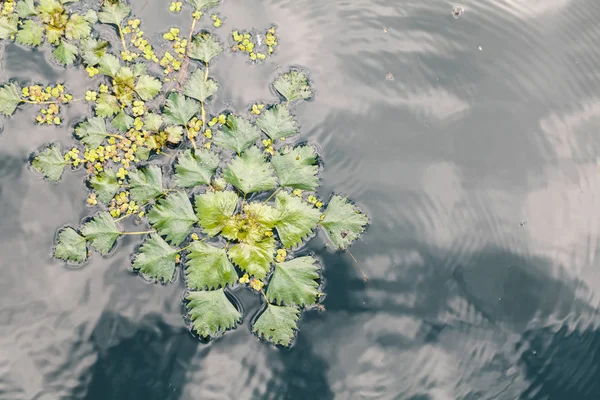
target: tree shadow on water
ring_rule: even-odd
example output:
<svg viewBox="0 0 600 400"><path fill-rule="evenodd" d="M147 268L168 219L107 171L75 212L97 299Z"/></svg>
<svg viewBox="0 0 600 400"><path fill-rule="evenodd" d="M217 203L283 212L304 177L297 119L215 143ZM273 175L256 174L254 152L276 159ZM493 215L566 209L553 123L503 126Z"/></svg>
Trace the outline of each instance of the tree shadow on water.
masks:
<svg viewBox="0 0 600 400"><path fill-rule="evenodd" d="M374 345L402 349L419 348L427 344L447 347L448 354L461 348L459 344L451 341L461 337L472 346L479 345L496 353L495 359L501 359L521 374L521 378L526 384L518 399L548 399L553 400L572 399L591 400L600 398L600 331L597 326L599 311L594 299L585 299L586 284L569 274L553 260L490 246L474 252L455 254L423 244L413 242L405 248L420 255L415 262L400 263L394 267L401 271L389 279L371 277L367 283L362 282L351 261L344 259L334 260L335 255L324 255L324 264L330 266L326 271L328 297L326 302L328 312L341 312L345 315L376 314L409 318L421 322L418 333L385 330L374 338ZM486 346L490 337L498 338L496 349ZM503 341L516 336L514 348L506 347ZM490 363L479 367L500 368L495 373L506 373L497 365ZM476 388L480 386L464 380L462 388ZM575 319L578 323L566 324L568 319ZM476 373L467 379L479 379Z"/></svg>
<svg viewBox="0 0 600 400"><path fill-rule="evenodd" d="M320 356L316 354L309 339L299 333L292 349L280 349L277 354L283 369L267 384L266 397L255 393L254 398L258 400L302 400L306 399L323 400L333 399L334 395L327 380L328 363ZM303 322L307 322L311 315L305 316Z"/></svg>
<svg viewBox="0 0 600 400"><path fill-rule="evenodd" d="M86 400L104 400L108 399L121 400L173 400L181 398L181 391L191 359L196 352L199 342L190 339L190 334L184 326L178 329L166 324L159 318L148 318L144 324L135 325L126 318L106 311L99 321L92 335L92 339L97 349L98 359L83 379L88 380Z"/></svg>

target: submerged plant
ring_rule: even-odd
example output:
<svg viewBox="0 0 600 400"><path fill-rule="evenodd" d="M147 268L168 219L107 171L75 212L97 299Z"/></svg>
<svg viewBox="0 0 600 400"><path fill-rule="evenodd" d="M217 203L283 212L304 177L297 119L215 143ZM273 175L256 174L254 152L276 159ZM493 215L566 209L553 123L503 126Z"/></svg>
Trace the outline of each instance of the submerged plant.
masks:
<svg viewBox="0 0 600 400"><path fill-rule="evenodd" d="M296 251L321 228L334 249L344 250L363 232L368 221L367 217L345 197L333 194L325 204L317 195L320 163L315 147L310 144L294 144L290 138L298 135L298 126L292 112L294 105L313 96L309 80L303 70L291 69L277 77L272 86L279 98L271 104L255 103L243 113L211 110L212 100L221 86L209 72L224 49L218 37L208 30L195 31L204 11L218 6L219 0L187 0L193 6L191 28L186 40L176 27L164 33L164 39L173 43L173 54L168 50L159 58L143 36L138 19L128 19L131 10L123 3L106 1L97 14L100 22L116 26L122 46L115 55L107 42L88 33L81 47L81 59L91 77L99 74L98 87L86 92L85 97L94 113L75 127L76 145L63 153L57 143L47 146L32 157L32 168L50 181L59 181L66 167L85 167L90 194L87 203L98 210L79 227L62 227L57 234L53 257L72 263L83 263L90 255L88 248L106 256L122 235L145 235L144 241L132 258L132 268L150 280L165 283L172 281L180 264L185 276L187 316L195 333L204 338L214 337L237 326L243 318L242 311L232 299L234 291L244 286L262 296L265 305L252 322L252 331L272 344L288 346L292 343L302 311L317 307L323 293L321 265L313 255L296 256ZM25 96L13 82L0 89L0 112L10 115ZM66 19L62 1L44 0L36 7L32 1L21 2L37 17L52 4L53 15L61 21ZM233 32L239 50L257 54L246 33ZM149 225L148 229L132 232L124 230L121 225L127 217ZM275 46L274 29L269 28L263 46ZM181 12L182 2L173 2L167 7L174 12ZM152 62L163 73L154 77L148 71ZM214 13L207 23L214 26L219 17Z"/></svg>

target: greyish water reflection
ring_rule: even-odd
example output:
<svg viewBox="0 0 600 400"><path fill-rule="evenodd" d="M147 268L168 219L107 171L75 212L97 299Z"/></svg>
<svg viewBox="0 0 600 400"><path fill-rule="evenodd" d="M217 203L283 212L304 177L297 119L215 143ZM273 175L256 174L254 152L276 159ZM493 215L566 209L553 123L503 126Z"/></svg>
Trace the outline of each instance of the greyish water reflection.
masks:
<svg viewBox="0 0 600 400"><path fill-rule="evenodd" d="M327 312L306 314L294 348L282 351L259 342L248 333L250 316L261 304L247 294L238 293L248 307L243 325L207 346L191 337L181 319L182 278L169 286L151 285L129 272L129 255L140 239L127 238L119 243L120 250L106 259L96 256L81 269L66 268L50 259L54 231L66 223L76 224L87 214L81 172L67 173L59 186L43 182L26 167L29 154L50 140L70 144L71 129L38 128L30 123L32 110L22 111L6 121L0 140L0 389L1 399L409 399L413 400L546 399L596 399L600 397L598 231L599 188L600 68L600 3L593 0L483 0L462 2L465 13L456 19L449 14L455 4L431 0L415 2L383 1L229 0L221 8L227 19L222 31L278 24L281 46L278 55L262 67L251 68L240 59L225 55L214 72L223 87L216 102L241 111L250 101L272 98L267 85L277 73L277 64L307 66L317 91L315 100L297 109L303 140L319 144L326 165L320 193L326 197L333 190L347 194L371 215L371 227L352 251L371 280L365 285L348 255L328 253L319 236L308 249L324 259ZM49 82L75 79L81 92L89 84L84 72L56 68L47 62L47 53L6 45L0 78ZM166 13L166 2L133 0L134 12L158 32L185 19ZM83 104L69 107L65 117L70 126L88 112Z"/></svg>

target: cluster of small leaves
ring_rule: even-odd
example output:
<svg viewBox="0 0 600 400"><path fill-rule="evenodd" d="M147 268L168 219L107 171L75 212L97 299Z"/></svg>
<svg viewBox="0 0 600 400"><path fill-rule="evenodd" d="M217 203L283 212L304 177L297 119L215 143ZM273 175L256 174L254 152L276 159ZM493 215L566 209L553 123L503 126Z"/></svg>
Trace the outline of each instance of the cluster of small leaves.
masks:
<svg viewBox="0 0 600 400"><path fill-rule="evenodd" d="M58 62L64 65L72 65L79 54L79 41L90 37L92 30L91 25L97 21L96 11L90 10L84 14L80 14L69 11L65 4L78 2L80 0L20 0L16 1L8 1L4 4L2 14L0 18L0 39L14 40L23 45L35 47L42 45L45 40L54 47L53 55Z"/></svg>
<svg viewBox="0 0 600 400"><path fill-rule="evenodd" d="M247 54L251 61L262 61L273 54L278 44L275 27L271 25L264 33L258 32L243 31L241 32L237 30L232 31L231 35L233 42L231 49L235 52L239 52Z"/></svg>
<svg viewBox="0 0 600 400"><path fill-rule="evenodd" d="M57 125L61 125L60 110L60 105L73 101L73 96L65 91L64 85L60 84L53 86L47 86L44 88L39 85L30 85L21 89L17 83L10 82L0 87L0 113L9 116L13 114L19 105L24 103L42 105L41 113L36 117L36 121L40 124Z"/></svg>
<svg viewBox="0 0 600 400"><path fill-rule="evenodd" d="M59 181L66 166L85 166L91 191L87 204L100 210L77 228L68 226L57 231L54 257L72 263L83 263L94 249L102 255L108 254L122 234L145 234L145 239L132 259L132 268L150 280L166 283L172 281L180 263L185 274L187 315L195 332L202 337L214 337L236 327L242 320L242 311L232 299L234 291L243 286L262 296L266 304L252 320L252 331L275 345L290 346L296 333L301 312L318 305L322 292L321 267L317 259L310 255L296 256L296 251L320 229L335 249L346 249L365 229L368 218L344 196L332 195L326 205L317 196L319 163L315 146L308 144L291 144L290 137L299 134L291 109L298 101L310 99L313 93L306 74L296 68L281 74L272 85L281 98L271 104L254 104L246 115L225 111L212 114L208 107L221 86L208 72L224 48L215 35L209 31L191 32L189 43L179 37L179 31L170 30L166 39L180 44L176 58L181 60L180 86L169 93L159 79L148 74L144 64L121 52L120 60L102 40L89 38L82 47L83 63L101 76L99 88L85 93L95 115L75 126L75 135L83 149L76 146L63 154L56 143L44 148L32 158L32 168L52 181ZM122 40L129 26L134 32L140 24L134 20L125 21L131 10L121 3L106 2L98 16L101 22L116 25ZM193 27L203 11L218 5L219 0L187 0L193 7ZM120 221L132 215L149 228L140 232L124 232ZM177 13L183 5L174 1L171 6Z"/></svg>

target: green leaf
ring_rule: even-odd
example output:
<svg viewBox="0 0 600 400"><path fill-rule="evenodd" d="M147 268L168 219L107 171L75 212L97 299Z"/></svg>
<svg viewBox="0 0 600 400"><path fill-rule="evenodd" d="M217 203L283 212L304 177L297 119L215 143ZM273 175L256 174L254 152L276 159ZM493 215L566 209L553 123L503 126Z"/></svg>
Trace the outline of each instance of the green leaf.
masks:
<svg viewBox="0 0 600 400"><path fill-rule="evenodd" d="M95 112L98 117L109 117L115 114L121 110L120 105L116 97L110 94L106 93L101 93L98 97L96 104Z"/></svg>
<svg viewBox="0 0 600 400"><path fill-rule="evenodd" d="M285 105L277 105L263 112L261 116L256 120L256 124L272 139L276 139L285 138L293 135L297 133L297 125L290 113L288 109Z"/></svg>
<svg viewBox="0 0 600 400"><path fill-rule="evenodd" d="M221 0L187 0L187 2L193 6L196 10L200 11L215 7L219 5L220 1Z"/></svg>
<svg viewBox="0 0 600 400"><path fill-rule="evenodd" d="M318 171L317 160L317 156L312 146L302 146L292 149L286 148L283 152L275 154L272 158L271 162L279 178L279 181L281 186L304 190L314 191L318 185L318 179L316 175Z"/></svg>
<svg viewBox="0 0 600 400"><path fill-rule="evenodd" d="M143 204L163 194L163 186L162 171L160 167L155 165L130 171L128 175L129 189L132 199L136 201L139 204Z"/></svg>
<svg viewBox="0 0 600 400"><path fill-rule="evenodd" d="M147 66L145 63L139 62L134 64L133 63L132 69L134 76L139 77L143 75L147 75Z"/></svg>
<svg viewBox="0 0 600 400"><path fill-rule="evenodd" d="M261 150L254 146L249 148L240 156L231 161L224 173L224 179L246 194L254 192L267 191L273 189L277 186L277 181L272 166L266 160Z"/></svg>
<svg viewBox="0 0 600 400"><path fill-rule="evenodd" d="M142 100L147 101L155 97L159 93L162 88L162 84L159 80L148 75L141 75L139 78L135 87L135 90Z"/></svg>
<svg viewBox="0 0 600 400"><path fill-rule="evenodd" d="M168 142L175 145L181 142L181 140L183 136L183 127L179 126L167 126L164 130L164 131L167 135L167 142Z"/></svg>
<svg viewBox="0 0 600 400"><path fill-rule="evenodd" d="M155 113L149 112L146 116L144 123L144 129L153 132L158 132L160 129L163 123L163 119L159 114Z"/></svg>
<svg viewBox="0 0 600 400"><path fill-rule="evenodd" d="M35 8L34 1L32 0L21 0L17 2L17 6L16 10L20 18L32 17L31 16L37 15L37 11Z"/></svg>
<svg viewBox="0 0 600 400"><path fill-rule="evenodd" d="M197 241L190 244L190 252L187 256L186 271L187 287L191 290L217 289L228 285L232 286L237 282L238 278L237 272L229 260L224 249L215 247L205 243Z"/></svg>
<svg viewBox="0 0 600 400"><path fill-rule="evenodd" d="M194 36L190 45L188 54L190 58L199 60L207 63L222 52L223 48L216 37L207 32L202 32Z"/></svg>
<svg viewBox="0 0 600 400"><path fill-rule="evenodd" d="M38 46L42 43L43 39L43 28L35 22L31 20L25 20L25 22L21 25L21 29L17 32L16 37L16 41L21 44L26 45L34 46Z"/></svg>
<svg viewBox="0 0 600 400"><path fill-rule="evenodd" d="M87 22L91 24L95 24L98 20L98 16L95 10L89 9L83 16L83 17Z"/></svg>
<svg viewBox="0 0 600 400"><path fill-rule="evenodd" d="M237 214L227 222L221 233L224 238L233 241L233 240L242 242L251 243L262 241L266 236L267 232L270 232L279 218L279 213L272 207L261 202L255 202L243 205L243 214Z"/></svg>
<svg viewBox="0 0 600 400"><path fill-rule="evenodd" d="M261 137L261 133L259 129L248 120L231 114L227 118L227 122L222 127L214 136L214 144L226 149L232 150L239 154Z"/></svg>
<svg viewBox="0 0 600 400"><path fill-rule="evenodd" d="M166 240L177 247L188 235L193 225L198 219L194 213L190 202L185 192L178 191L171 194L164 199L160 200L158 204L153 207L148 214L148 218L153 227L162 235L166 236Z"/></svg>
<svg viewBox="0 0 600 400"><path fill-rule="evenodd" d="M331 243L338 249L346 249L350 243L357 239L359 235L363 232L368 221L368 217L362 213L352 204L348 202L348 199L338 195L334 195L330 201L324 213L324 217L320 224L324 228Z"/></svg>
<svg viewBox="0 0 600 400"><path fill-rule="evenodd" d="M89 241L91 246L98 252L103 255L109 252L113 246L116 240L121 233L111 215L107 212L100 212L92 219L83 225L81 231L83 235Z"/></svg>
<svg viewBox="0 0 600 400"><path fill-rule="evenodd" d="M289 102L299 99L301 100L310 98L312 95L312 91L308 82L307 78L303 72L293 70L281 75L273 84L275 89Z"/></svg>
<svg viewBox="0 0 600 400"><path fill-rule="evenodd" d="M252 329L257 335L274 344L278 345L289 346L294 337L300 312L297 307L281 306L267 304L266 308L254 323Z"/></svg>
<svg viewBox="0 0 600 400"><path fill-rule="evenodd" d="M90 24L85 17L78 14L72 14L69 19L66 25L65 30L65 35L67 39L73 39L78 40L89 37L91 33L91 28Z"/></svg>
<svg viewBox="0 0 600 400"><path fill-rule="evenodd" d="M78 54L78 50L76 46L65 41L61 39L60 43L53 52L54 57L58 60L58 62L64 65L70 65L74 63L76 59Z"/></svg>
<svg viewBox="0 0 600 400"><path fill-rule="evenodd" d="M131 10L129 7L122 3L118 2L112 4L107 2L106 1L103 7L102 6L102 11L98 13L98 17L101 22L107 24L113 24L119 26L123 20L128 16Z"/></svg>
<svg viewBox="0 0 600 400"><path fill-rule="evenodd" d="M301 201L301 199L285 192L281 192L276 195L275 207L280 213L280 218L276 225L276 228L282 243L285 248L290 248L299 244L308 235L313 231L320 219L321 214L319 210Z"/></svg>
<svg viewBox="0 0 600 400"><path fill-rule="evenodd" d="M156 233L151 233L139 250L133 261L133 266L134 270L138 270L152 279L157 281L168 282L172 280L175 271L176 259L179 251L171 247Z"/></svg>
<svg viewBox="0 0 600 400"><path fill-rule="evenodd" d="M127 132L133 125L134 119L130 116L122 109L119 112L111 122L111 126L117 130L123 133Z"/></svg>
<svg viewBox="0 0 600 400"><path fill-rule="evenodd" d="M135 84L135 77L130 67L124 66L119 69L114 78L113 83L113 88L115 95L122 104L129 105L134 101L134 93L132 89Z"/></svg>
<svg viewBox="0 0 600 400"><path fill-rule="evenodd" d="M105 53L99 59L99 63L98 69L101 74L110 76L111 77L115 77L120 69L120 63L117 57L109 53Z"/></svg>
<svg viewBox="0 0 600 400"><path fill-rule="evenodd" d="M186 125L199 109L199 105L196 101L189 99L182 95L174 92L170 94L167 100L163 115L165 122L169 124L180 125Z"/></svg>
<svg viewBox="0 0 600 400"><path fill-rule="evenodd" d="M115 169L107 168L98 174L94 175L90 178L90 184L94 190L97 196L97 200L103 203L108 203L114 196L120 187L116 173Z"/></svg>
<svg viewBox="0 0 600 400"><path fill-rule="evenodd" d="M195 206L200 225L208 236L215 236L221 231L227 222L233 215L237 207L238 201L238 196L233 191L220 191L216 192L208 192L195 196Z"/></svg>
<svg viewBox="0 0 600 400"><path fill-rule="evenodd" d="M142 161L147 161L149 158L150 154L150 150L148 147L142 146L138 146L136 151L135 153L137 158Z"/></svg>
<svg viewBox="0 0 600 400"><path fill-rule="evenodd" d="M46 13L45 17L51 18L53 16L49 14L61 14L65 10L58 1L54 0L39 0L38 10L42 15Z"/></svg>
<svg viewBox="0 0 600 400"><path fill-rule="evenodd" d="M8 116L12 115L19 104L21 102L20 91L17 85L13 83L8 83L0 87L0 113Z"/></svg>
<svg viewBox="0 0 600 400"><path fill-rule="evenodd" d="M175 177L174 175L175 184L181 187L193 187L210 183L211 178L219 164L219 156L206 150L201 149L193 151L189 149L180 154L177 159L177 163L175 166Z"/></svg>
<svg viewBox="0 0 600 400"><path fill-rule="evenodd" d="M189 302L187 306L192 322L193 329L199 336L204 337L214 336L221 331L237 327L237 323L241 321L241 314L228 299L223 289L211 291L198 291L190 292L186 298Z"/></svg>
<svg viewBox="0 0 600 400"><path fill-rule="evenodd" d="M85 64L89 66L94 66L100 63L101 59L106 53L108 45L107 41L92 39L94 38L89 38L81 41L80 44L82 58Z"/></svg>
<svg viewBox="0 0 600 400"><path fill-rule="evenodd" d="M270 270L270 265L273 260L275 249L275 240L272 238L267 238L260 242L255 242L251 243L241 242L229 247L228 254L231 260L244 271L250 275L262 280Z"/></svg>
<svg viewBox="0 0 600 400"><path fill-rule="evenodd" d="M17 16L13 14L6 16L0 16L0 39L14 39L14 35L16 35L18 31L18 22L19 20Z"/></svg>
<svg viewBox="0 0 600 400"><path fill-rule="evenodd" d="M316 259L310 256L304 256L285 262L275 264L274 273L270 280L266 293L267 300L271 303L302 306L315 304L318 292L319 267Z"/></svg>
<svg viewBox="0 0 600 400"><path fill-rule="evenodd" d="M253 202L245 205L243 210L246 215L251 219L257 223L260 224L263 229L269 229L273 228L280 219L280 215L278 211L274 208L262 202Z"/></svg>
<svg viewBox="0 0 600 400"><path fill-rule="evenodd" d="M36 155L31 164L35 171L43 175L51 181L55 182L59 181L62 175L64 168L67 164L62 155L60 149L57 145L51 145Z"/></svg>
<svg viewBox="0 0 600 400"><path fill-rule="evenodd" d="M84 262L87 256L86 239L80 235L71 227L66 227L59 232L56 245L54 251L54 257L64 261L72 261L78 263Z"/></svg>
<svg viewBox="0 0 600 400"><path fill-rule="evenodd" d="M101 145L108 134L106 127L105 120L99 117L91 117L77 126L75 129L75 132L80 141L89 147L94 149Z"/></svg>
<svg viewBox="0 0 600 400"><path fill-rule="evenodd" d="M197 69L190 77L190 79L186 82L184 92L185 95L200 101L203 102L209 97L218 91L219 87L217 83L212 79L204 80L204 71Z"/></svg>

